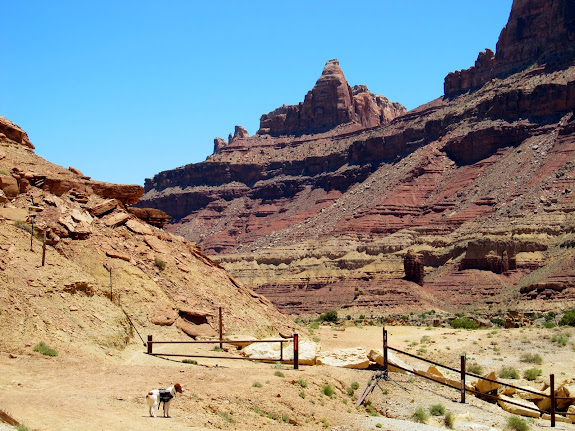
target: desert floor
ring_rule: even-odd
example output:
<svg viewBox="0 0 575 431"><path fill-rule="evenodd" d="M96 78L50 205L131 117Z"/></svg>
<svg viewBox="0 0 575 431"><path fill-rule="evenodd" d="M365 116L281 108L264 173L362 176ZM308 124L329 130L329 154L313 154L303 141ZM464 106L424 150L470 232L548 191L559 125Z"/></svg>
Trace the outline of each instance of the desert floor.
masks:
<svg viewBox="0 0 575 431"><path fill-rule="evenodd" d="M411 375L390 373L394 381L381 381L368 400L379 416L370 416L364 407L355 408L355 399L369 380L372 371L319 366L302 366L296 371L292 366L225 359L197 359L198 365L144 355L145 347L135 341L124 351L103 351L87 354L59 351L58 357L48 357L32 352L28 355L11 355L0 351L0 408L33 430L142 430L162 428L173 430L235 429L244 430L295 427L299 429L364 430L423 430L440 428L443 417L432 417L427 426L411 422L415 408L440 404L456 416L455 430L504 429L508 414L497 406L468 395L465 404L460 403L460 392ZM497 371L503 366L514 366L522 376L525 369L536 367L542 369L542 376L529 385L539 389L552 372L557 382L575 382L574 334L565 346L553 341L553 336L571 332L564 328L538 328L466 330L439 328L388 326L389 345L455 368L459 367L460 355L467 354L468 363L480 364L485 372ZM353 347L382 348L382 326L351 326L342 331L330 326L322 326L311 334L319 343L323 351ZM168 386L179 381L186 391L172 402L171 418L150 418L144 397L149 389ZM541 365L520 362L522 353L538 353L544 358ZM550 421L527 419L532 429L550 428ZM335 391L330 398L322 393L323 385L331 385ZM428 367L401 355L405 362L423 369ZM205 354L229 354L210 351L212 345L201 345ZM556 429L575 429L575 425L558 423ZM352 396L347 393L354 381L360 386ZM512 380L513 385L527 385L526 380Z"/></svg>

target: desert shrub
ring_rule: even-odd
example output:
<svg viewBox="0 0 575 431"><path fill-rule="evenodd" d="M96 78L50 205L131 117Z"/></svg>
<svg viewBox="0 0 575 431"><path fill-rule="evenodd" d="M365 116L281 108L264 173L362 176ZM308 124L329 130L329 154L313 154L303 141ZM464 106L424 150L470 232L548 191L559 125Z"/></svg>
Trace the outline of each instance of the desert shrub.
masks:
<svg viewBox="0 0 575 431"><path fill-rule="evenodd" d="M529 353L525 353L521 355L520 360L521 362L532 363L540 365L543 363L543 359L541 355L539 354Z"/></svg>
<svg viewBox="0 0 575 431"><path fill-rule="evenodd" d="M254 387L261 388L263 386L260 382L256 381L252 383L253 388Z"/></svg>
<svg viewBox="0 0 575 431"><path fill-rule="evenodd" d="M235 424L236 422L231 416L231 414L227 412L220 412L219 415L221 417L228 423L231 424Z"/></svg>
<svg viewBox="0 0 575 431"><path fill-rule="evenodd" d="M321 339L317 337L313 337L313 341L316 343L318 343L322 340Z"/></svg>
<svg viewBox="0 0 575 431"><path fill-rule="evenodd" d="M510 366L508 367L502 367L499 371L498 375L500 378L509 379L519 379L519 375L518 371L514 368Z"/></svg>
<svg viewBox="0 0 575 431"><path fill-rule="evenodd" d="M351 388L347 388L346 391L348 395L352 396L354 394L354 390L350 387Z"/></svg>
<svg viewBox="0 0 575 431"><path fill-rule="evenodd" d="M360 386L358 382L357 381L353 381L355 382L352 382L351 387L354 391L355 390L359 389L359 385Z"/></svg>
<svg viewBox="0 0 575 431"><path fill-rule="evenodd" d="M312 322L309 326L310 329L319 329L319 325L318 322Z"/></svg>
<svg viewBox="0 0 575 431"><path fill-rule="evenodd" d="M473 374L481 375L483 374L483 370L482 366L476 363L471 363L473 364L466 365L466 371Z"/></svg>
<svg viewBox="0 0 575 431"><path fill-rule="evenodd" d="M543 327L549 329L556 327L554 326L556 325L552 322L544 321L542 324Z"/></svg>
<svg viewBox="0 0 575 431"><path fill-rule="evenodd" d="M18 424L15 428L16 431L30 431L30 429L26 426L22 424Z"/></svg>
<svg viewBox="0 0 575 431"><path fill-rule="evenodd" d="M440 416L444 414L445 414L445 410L446 410L444 406L440 404L436 404L429 407L429 412L434 416Z"/></svg>
<svg viewBox="0 0 575 431"><path fill-rule="evenodd" d="M307 388L308 384L307 381L300 379L298 381L297 379L296 385L297 383L300 387L304 388Z"/></svg>
<svg viewBox="0 0 575 431"><path fill-rule="evenodd" d="M197 365L197 361L196 360L188 359L183 359L182 362L188 364Z"/></svg>
<svg viewBox="0 0 575 431"><path fill-rule="evenodd" d="M351 320L352 318L352 316L348 314L347 316L346 314L346 320Z"/></svg>
<svg viewBox="0 0 575 431"><path fill-rule="evenodd" d="M452 328L457 329L478 329L479 327L479 323L469 318L465 317L461 317L454 319L451 323Z"/></svg>
<svg viewBox="0 0 575 431"><path fill-rule="evenodd" d="M381 428L384 426L380 423L378 423L374 426L376 426L376 428Z"/></svg>
<svg viewBox="0 0 575 431"><path fill-rule="evenodd" d="M429 336L426 335L422 337L420 341L423 344L432 342L431 341L431 340Z"/></svg>
<svg viewBox="0 0 575 431"><path fill-rule="evenodd" d="M327 385L322 386L321 392L322 394L331 398L334 395L335 391L333 387L331 385L327 384Z"/></svg>
<svg viewBox="0 0 575 431"><path fill-rule="evenodd" d="M422 407L420 406L415 409L413 416L413 420L418 423L426 423L429 419L429 415L427 411Z"/></svg>
<svg viewBox="0 0 575 431"><path fill-rule="evenodd" d="M363 314L361 314L359 317L360 320L363 320L367 317Z"/></svg>
<svg viewBox="0 0 575 431"><path fill-rule="evenodd" d="M506 326L505 325L505 320L501 318L496 317L491 319L491 323L492 323L497 326L502 327Z"/></svg>
<svg viewBox="0 0 575 431"><path fill-rule="evenodd" d="M559 323L559 325L564 326L575 326L575 309L573 309L564 313L564 314Z"/></svg>
<svg viewBox="0 0 575 431"><path fill-rule="evenodd" d="M367 413L371 416L380 416L380 415L375 409L372 405L367 405L366 408Z"/></svg>
<svg viewBox="0 0 575 431"><path fill-rule="evenodd" d="M532 368L527 370L524 373L524 378L529 381L532 381L542 374L542 369Z"/></svg>
<svg viewBox="0 0 575 431"><path fill-rule="evenodd" d="M323 313L319 316L318 321L323 322L337 322L338 320L338 315L337 311L333 310L331 310L324 313Z"/></svg>
<svg viewBox="0 0 575 431"><path fill-rule="evenodd" d="M278 377L284 378L285 376L281 371L277 371L273 374Z"/></svg>
<svg viewBox="0 0 575 431"><path fill-rule="evenodd" d="M447 429L453 429L454 427L455 421L455 417L452 412L447 412L445 415L444 420L444 424Z"/></svg>
<svg viewBox="0 0 575 431"><path fill-rule="evenodd" d="M517 416L511 416L506 419L507 429L515 431L527 431L530 429L529 426L525 420Z"/></svg>
<svg viewBox="0 0 575 431"><path fill-rule="evenodd" d="M212 350L216 352L223 352L224 350L224 349L218 346L217 346L212 349Z"/></svg>
<svg viewBox="0 0 575 431"><path fill-rule="evenodd" d="M51 356L53 357L58 356L58 352L56 350L49 348L43 341L33 346L33 350L47 356Z"/></svg>
<svg viewBox="0 0 575 431"><path fill-rule="evenodd" d="M306 396L304 391L302 391L297 394L301 397L299 398L305 399Z"/></svg>
<svg viewBox="0 0 575 431"><path fill-rule="evenodd" d="M551 339L551 341L558 344L562 346L566 346L568 343L569 339L571 335L569 332L563 332L565 333L555 334Z"/></svg>
<svg viewBox="0 0 575 431"><path fill-rule="evenodd" d="M154 259L154 263L156 267L163 271L164 270L165 270L167 264L166 263L166 262L157 257Z"/></svg>
<svg viewBox="0 0 575 431"><path fill-rule="evenodd" d="M330 426L330 425L326 418L322 418L321 421L323 425L324 428L329 428Z"/></svg>

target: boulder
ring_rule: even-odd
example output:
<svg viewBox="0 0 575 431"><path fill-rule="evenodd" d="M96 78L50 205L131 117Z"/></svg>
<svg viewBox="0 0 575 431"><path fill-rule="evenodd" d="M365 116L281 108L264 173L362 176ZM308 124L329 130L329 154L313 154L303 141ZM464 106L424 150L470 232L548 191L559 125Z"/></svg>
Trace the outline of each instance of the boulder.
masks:
<svg viewBox="0 0 575 431"><path fill-rule="evenodd" d="M132 232L144 235L152 235L152 230L149 226L145 225L145 224L133 219L129 219L125 224Z"/></svg>
<svg viewBox="0 0 575 431"><path fill-rule="evenodd" d="M167 305L161 305L154 309L150 317L150 320L153 324L163 326L170 326L177 320L178 314L176 310L174 310L172 306L165 304Z"/></svg>
<svg viewBox="0 0 575 431"><path fill-rule="evenodd" d="M127 213L123 211L116 211L112 213L105 216L100 219L109 227L115 227L119 226L123 224L129 219L130 215Z"/></svg>
<svg viewBox="0 0 575 431"><path fill-rule="evenodd" d="M87 212L79 210L80 209L73 209L70 214L72 218L73 219L77 222L83 222L87 224L91 224L93 220L93 217L88 214Z"/></svg>
<svg viewBox="0 0 575 431"><path fill-rule="evenodd" d="M213 328L207 323L197 324L192 323L184 319L176 319L176 326L185 333L192 337L196 338L201 337L216 337L217 335Z"/></svg>
<svg viewBox="0 0 575 431"><path fill-rule="evenodd" d="M412 366L411 366L399 359L395 353L388 350L388 361L389 371L392 372L405 373L414 370ZM383 354L381 350L377 349L371 349L368 355L369 360L383 366L384 362ZM403 370L394 366L397 365L409 371Z"/></svg>
<svg viewBox="0 0 575 431"><path fill-rule="evenodd" d="M164 244L164 242L155 236L147 235L144 238L145 243L153 250L158 253L168 254L170 250L168 246Z"/></svg>
<svg viewBox="0 0 575 431"><path fill-rule="evenodd" d="M567 417L571 420L571 421L575 423L575 405L571 405L571 407L570 405L567 411L568 411Z"/></svg>
<svg viewBox="0 0 575 431"><path fill-rule="evenodd" d="M500 395L498 402L502 409L510 413L517 415L538 418L540 417L540 413L530 409L534 407L533 404L528 401L508 397L504 395ZM518 403L519 405L511 404L510 402Z"/></svg>
<svg viewBox="0 0 575 431"><path fill-rule="evenodd" d="M20 193L20 189L17 179L9 175L0 175L0 190L2 190L8 199L14 198Z"/></svg>
<svg viewBox="0 0 575 431"><path fill-rule="evenodd" d="M366 348L358 347L354 348L341 349L333 351L320 353L317 358L316 363L318 365L327 365L337 367L360 369L368 369L370 362L368 358Z"/></svg>
<svg viewBox="0 0 575 431"><path fill-rule="evenodd" d="M567 417L560 415L555 415L555 421L558 422L569 423L573 423L573 421L569 416L571 415L567 415ZM544 413L541 417L541 419L546 420L551 420L551 415L547 413Z"/></svg>
<svg viewBox="0 0 575 431"><path fill-rule="evenodd" d="M102 202L95 203L87 207L87 209L93 216L97 217L101 217L106 214L111 212L118 207L119 201L113 199L109 199Z"/></svg>
<svg viewBox="0 0 575 431"><path fill-rule="evenodd" d="M475 383L476 390L481 393L488 393L498 389L501 386L497 383L481 379ZM484 377L493 380L498 381L497 376L495 372L490 373L483 376Z"/></svg>
<svg viewBox="0 0 575 431"><path fill-rule="evenodd" d="M5 194L3 190L0 190L0 203L5 203L9 200L8 199Z"/></svg>
<svg viewBox="0 0 575 431"><path fill-rule="evenodd" d="M245 347L241 352L246 356L256 358L274 360L279 360L281 352L280 351L280 343L276 342L260 342L256 343L253 343ZM299 340L298 349L298 359L300 364L305 365L316 365L317 349L317 344L306 340ZM293 361L293 342L287 342L283 344L283 359L289 361Z"/></svg>

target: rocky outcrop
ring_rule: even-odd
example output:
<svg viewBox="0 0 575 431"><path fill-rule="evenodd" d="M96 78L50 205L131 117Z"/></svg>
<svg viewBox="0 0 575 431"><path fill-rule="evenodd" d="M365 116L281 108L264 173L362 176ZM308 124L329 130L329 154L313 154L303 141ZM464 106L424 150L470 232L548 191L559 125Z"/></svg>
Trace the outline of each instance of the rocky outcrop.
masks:
<svg viewBox="0 0 575 431"><path fill-rule="evenodd" d="M424 265L423 261L422 256L412 252L412 250L408 250L408 251L404 258L404 263L405 279L416 283L423 286L424 272Z"/></svg>
<svg viewBox="0 0 575 431"><path fill-rule="evenodd" d="M31 149L35 148L33 144L30 141L27 133L18 126L6 118L0 115L0 139L5 138L18 143L22 145Z"/></svg>
<svg viewBox="0 0 575 431"><path fill-rule="evenodd" d="M495 54L490 49L480 53L474 67L449 74L445 80L444 86L445 96L451 96L465 91L477 89L493 78L501 78L534 64L547 64L553 68L570 63L575 57L575 4L570 0L514 0L509 20L500 35L497 45Z"/></svg>
<svg viewBox="0 0 575 431"><path fill-rule="evenodd" d="M300 135L325 131L339 125L354 122L364 127L372 127L387 123L406 112L405 108L399 104L391 102L383 96L371 94L365 85L357 85L352 88L348 85L338 61L334 59L327 62L321 75L314 87L305 97L304 101L297 105L285 105L261 117L258 134L275 136L284 135Z"/></svg>

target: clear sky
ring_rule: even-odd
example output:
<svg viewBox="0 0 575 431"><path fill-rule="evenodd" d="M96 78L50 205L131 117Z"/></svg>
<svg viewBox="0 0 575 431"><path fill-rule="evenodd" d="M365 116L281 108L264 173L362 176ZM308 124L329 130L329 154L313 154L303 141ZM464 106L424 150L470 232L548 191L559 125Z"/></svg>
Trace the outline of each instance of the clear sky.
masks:
<svg viewBox="0 0 575 431"><path fill-rule="evenodd" d="M260 116L284 104L297 104L313 86L328 59L337 58L350 85L365 84L372 91L413 109L442 95L445 74L472 66L480 50L494 49L500 32L507 21L513 0L357 0L353 1L275 0L257 1L135 0L96 1L60 0L0 0L1 14L0 39L3 64L0 70L0 113L27 131L38 155L65 167L72 166L96 180L143 185L145 177L190 163L201 162L213 152L213 137L226 138L236 125L242 125L253 135L258 129Z"/></svg>

